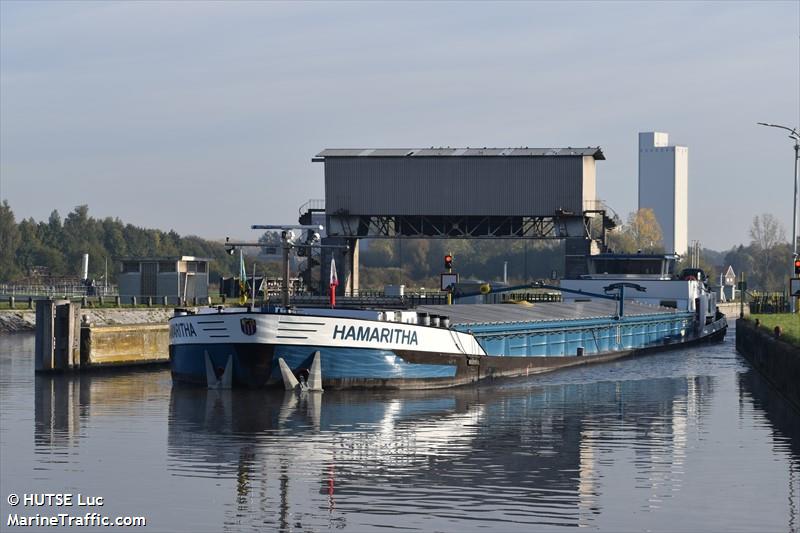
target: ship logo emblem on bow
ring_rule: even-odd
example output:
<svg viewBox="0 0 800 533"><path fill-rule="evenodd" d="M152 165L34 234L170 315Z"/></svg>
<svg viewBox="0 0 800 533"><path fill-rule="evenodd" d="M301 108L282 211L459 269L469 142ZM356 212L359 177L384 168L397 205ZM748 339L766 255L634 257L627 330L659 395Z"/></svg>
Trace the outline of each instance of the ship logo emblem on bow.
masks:
<svg viewBox="0 0 800 533"><path fill-rule="evenodd" d="M252 318L241 318L240 323L241 329L244 334L250 336L256 334L256 320Z"/></svg>

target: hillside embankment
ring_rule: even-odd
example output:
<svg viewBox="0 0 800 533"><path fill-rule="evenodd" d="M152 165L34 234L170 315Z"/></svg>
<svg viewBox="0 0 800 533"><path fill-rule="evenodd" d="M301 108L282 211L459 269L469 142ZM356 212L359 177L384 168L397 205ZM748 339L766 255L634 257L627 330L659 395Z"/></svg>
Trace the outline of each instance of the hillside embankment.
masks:
<svg viewBox="0 0 800 533"><path fill-rule="evenodd" d="M800 381L800 347L792 342L781 337L776 337L773 331L756 325L754 321L739 319L736 323L736 350L745 357L755 369L759 371L775 389L789 401L794 407L800 411L800 389L798 385Z"/></svg>

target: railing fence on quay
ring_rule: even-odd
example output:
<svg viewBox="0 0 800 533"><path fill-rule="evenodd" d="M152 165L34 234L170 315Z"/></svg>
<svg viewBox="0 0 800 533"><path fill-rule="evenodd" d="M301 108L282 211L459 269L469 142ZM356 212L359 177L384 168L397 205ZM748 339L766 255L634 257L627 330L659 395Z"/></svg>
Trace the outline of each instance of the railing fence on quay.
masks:
<svg viewBox="0 0 800 533"><path fill-rule="evenodd" d="M783 292L770 292L748 291L747 296L749 301L748 303L751 313L758 314L763 314L786 313L790 312L791 306L791 302L788 294Z"/></svg>
<svg viewBox="0 0 800 533"><path fill-rule="evenodd" d="M156 296L122 297L118 295L116 285L106 290L100 288L92 295L88 294L85 287L77 285L59 285L45 286L0 284L0 308L23 309L34 309L35 301L41 299L62 299L80 302L85 308L102 307L147 307L239 305L239 298L217 295L201 298L190 298L184 299L174 296ZM402 296L388 295L383 290L358 290L337 298L338 306L367 307L411 308L420 305L442 305L447 303L447 293L440 291L406 291ZM554 292L528 292L489 293L485 299L486 303L518 302L522 301L535 302L561 302L561 294ZM328 296L301 292L290 295L292 304L303 307L326 307L330 301ZM247 301L258 306L267 303L278 304L280 297L280 293L269 290L265 300L263 292L258 294L255 302Z"/></svg>
<svg viewBox="0 0 800 533"><path fill-rule="evenodd" d="M102 285L89 286L79 283L32 284L16 284L0 283L0 297L27 297L31 296L37 299L40 297L79 298L85 296L115 296L118 292L117 285L110 285L106 287Z"/></svg>
<svg viewBox="0 0 800 533"><path fill-rule="evenodd" d="M71 293L57 292L53 294L44 294L20 296L4 294L0 294L0 308L7 309L34 310L36 300L49 299L69 300L76 303L80 302L82 308L131 308L170 307L241 306L239 298L222 296L196 297L183 299L175 296L130 296L122 297L118 295L104 296L88 296ZM446 293L408 294L401 296L387 296L378 291L364 291L354 296L337 297L337 307L373 307L408 308L424 304L433 305L446 303ZM300 307L328 307L329 297L302 293L291 295L291 304ZM270 295L266 300L259 296L254 303L249 298L245 305L253 304L257 306L264 304L280 305L280 295Z"/></svg>

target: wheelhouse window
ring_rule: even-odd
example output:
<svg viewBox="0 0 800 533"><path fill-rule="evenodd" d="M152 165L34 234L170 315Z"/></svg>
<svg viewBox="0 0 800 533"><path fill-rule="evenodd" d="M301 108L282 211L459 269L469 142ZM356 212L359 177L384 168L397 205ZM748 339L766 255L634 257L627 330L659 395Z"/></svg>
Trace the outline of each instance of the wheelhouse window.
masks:
<svg viewBox="0 0 800 533"><path fill-rule="evenodd" d="M663 264L664 260L660 258L650 258L644 259L632 258L628 259L614 258L593 258L594 273L598 274L643 275L661 275L663 272Z"/></svg>

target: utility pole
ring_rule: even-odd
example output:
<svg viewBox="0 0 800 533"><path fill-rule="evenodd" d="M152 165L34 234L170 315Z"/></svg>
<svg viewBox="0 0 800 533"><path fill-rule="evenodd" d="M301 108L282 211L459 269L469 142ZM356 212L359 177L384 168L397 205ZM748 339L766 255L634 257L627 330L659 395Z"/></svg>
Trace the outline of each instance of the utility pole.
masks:
<svg viewBox="0 0 800 533"><path fill-rule="evenodd" d="M793 254L791 259L790 278L794 270L794 260L798 257L797 248L797 214L798 192L798 175L800 163L800 134L798 134L797 128L790 128L786 126L758 122L757 124L769 127L779 128L790 132L788 137L794 141L794 185L793 204L792 227L792 246ZM790 295L791 311L793 313L797 312L796 299Z"/></svg>

